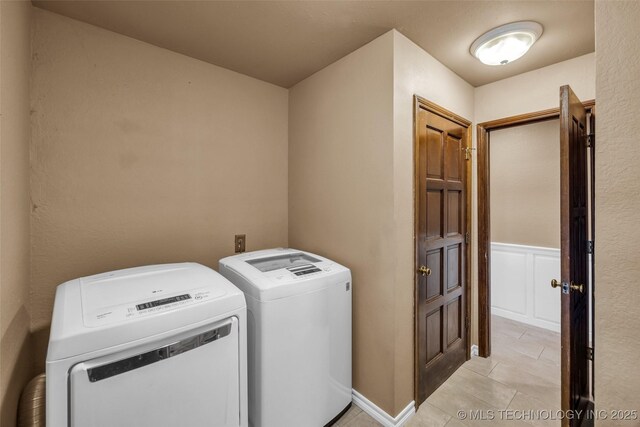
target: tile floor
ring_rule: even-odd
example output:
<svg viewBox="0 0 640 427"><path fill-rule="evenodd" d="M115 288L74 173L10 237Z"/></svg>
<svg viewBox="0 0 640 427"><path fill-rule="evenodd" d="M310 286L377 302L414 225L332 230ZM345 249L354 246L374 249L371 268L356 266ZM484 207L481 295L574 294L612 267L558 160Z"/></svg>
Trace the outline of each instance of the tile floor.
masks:
<svg viewBox="0 0 640 427"><path fill-rule="evenodd" d="M511 420L500 420L500 410L558 410L560 405L560 334L492 315L492 355L489 359L475 357L468 361L425 401L406 426L411 427L452 427L481 425L530 426L558 426L560 421L529 420L525 421ZM336 426L360 427L379 426L377 422L354 404L351 409L337 422ZM472 409L492 411L496 419L489 421L459 420L457 414L459 410L468 411Z"/></svg>

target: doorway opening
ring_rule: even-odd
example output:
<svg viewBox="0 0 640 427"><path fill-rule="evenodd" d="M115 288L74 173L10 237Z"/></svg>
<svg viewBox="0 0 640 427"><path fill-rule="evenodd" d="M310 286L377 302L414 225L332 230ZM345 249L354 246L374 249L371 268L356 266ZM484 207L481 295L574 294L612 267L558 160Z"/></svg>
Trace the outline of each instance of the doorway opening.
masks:
<svg viewBox="0 0 640 427"><path fill-rule="evenodd" d="M593 282L592 278L593 252L593 169L595 128L594 101L580 102L567 85L561 88L561 108L542 111L479 124L478 129L478 278L479 356L487 357L498 351L503 356L518 349L539 360L543 354L560 369L559 376L552 364L545 367L548 375L548 394L555 397L550 401L563 409L588 408L593 399L593 384L586 384L584 379L592 379L593 361L593 342L585 342L593 337ZM553 144L560 148L555 165L560 165L559 171L545 172L546 165L539 165L533 172L533 181L514 190L536 190L536 185L542 185L548 176L536 177L535 172L551 174L560 185L559 196L554 194L555 202L537 192L540 206L531 205L531 200L522 200L519 206L506 208L501 197L513 190L514 181L501 188L500 174L515 165L505 164L496 149L503 146L505 134L521 142L524 129L546 126L556 130ZM560 260L556 248L541 248L525 245L507 245L494 241L505 235L504 210L527 220L511 231L512 236L527 236L531 241L544 242L560 247ZM540 218L552 214L560 224L560 230L548 229L561 239L549 239L536 221L536 213ZM544 329L561 329L562 349L558 348L556 336L548 334ZM519 341L508 341L508 334L519 335ZM496 167L496 178L490 175L489 164ZM493 219L500 217L503 222L492 228ZM496 200L491 196L492 191L501 191ZM532 346L526 341L537 336ZM535 162L535 151L528 156ZM537 156L551 154L542 150ZM528 169L524 166L519 169L526 174ZM492 331L498 330L493 338ZM562 279L548 279L555 276Z"/></svg>
<svg viewBox="0 0 640 427"><path fill-rule="evenodd" d="M539 124L550 121L558 121L560 117L560 108L555 108L526 114L509 117L477 124L477 172L478 182L477 195L478 217L478 339L478 354L482 357L487 357L491 355L491 220L491 192L490 157L491 151L490 138L491 134L497 131L529 125ZM589 113L595 106L595 99L582 103Z"/></svg>
<svg viewBox="0 0 640 427"><path fill-rule="evenodd" d="M561 375L560 362L561 339L560 334L561 307L558 292L548 284L560 275L560 120L554 119L493 130L490 135L489 158L491 168L490 181L490 269L491 319L490 328L492 349L490 360L491 370L487 377L516 390L510 408L560 410Z"/></svg>

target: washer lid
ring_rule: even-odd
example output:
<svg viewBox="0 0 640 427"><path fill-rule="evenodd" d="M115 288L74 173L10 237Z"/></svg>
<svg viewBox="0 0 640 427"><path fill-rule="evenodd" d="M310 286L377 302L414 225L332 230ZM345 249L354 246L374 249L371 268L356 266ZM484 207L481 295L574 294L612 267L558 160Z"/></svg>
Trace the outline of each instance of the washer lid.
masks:
<svg viewBox="0 0 640 427"><path fill-rule="evenodd" d="M280 253L273 255L269 255L252 259L247 259L246 262L263 273L280 269L297 270L307 266L312 266L323 261L306 253L293 251L295 252Z"/></svg>
<svg viewBox="0 0 640 427"><path fill-rule="evenodd" d="M224 258L219 261L220 273L230 280L245 293L261 301L266 301L284 298L321 289L336 281L350 281L350 271L341 265L318 255L304 251L288 248L273 249L244 253Z"/></svg>

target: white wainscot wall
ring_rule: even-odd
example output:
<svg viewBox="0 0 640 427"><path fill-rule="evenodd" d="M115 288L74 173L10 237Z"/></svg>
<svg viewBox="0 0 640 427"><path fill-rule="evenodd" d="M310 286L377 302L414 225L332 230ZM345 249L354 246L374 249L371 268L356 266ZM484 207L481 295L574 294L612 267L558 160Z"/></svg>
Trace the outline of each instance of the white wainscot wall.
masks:
<svg viewBox="0 0 640 427"><path fill-rule="evenodd" d="M550 285L550 281L555 278L559 280L560 270L560 249L529 246L492 242L491 251L491 310L493 314L554 331L560 332L560 289L553 289Z"/></svg>

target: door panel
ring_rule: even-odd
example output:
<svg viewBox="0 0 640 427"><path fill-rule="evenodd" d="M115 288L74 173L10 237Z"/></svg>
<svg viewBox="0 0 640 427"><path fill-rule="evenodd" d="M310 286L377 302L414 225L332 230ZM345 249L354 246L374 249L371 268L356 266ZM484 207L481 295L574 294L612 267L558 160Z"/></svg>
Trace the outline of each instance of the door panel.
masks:
<svg viewBox="0 0 640 427"><path fill-rule="evenodd" d="M461 182L462 180L461 172L463 168L461 164L462 163L462 159L460 155L461 149L461 140L457 138L447 134L446 143L446 152L447 156L446 160L447 168L447 174L448 180Z"/></svg>
<svg viewBox="0 0 640 427"><path fill-rule="evenodd" d="M448 247L447 263L448 269L447 276L448 280L447 287L447 291L450 292L455 288L460 286L460 269L461 265L460 260L460 245L456 245Z"/></svg>
<svg viewBox="0 0 640 427"><path fill-rule="evenodd" d="M439 308L434 311L426 315L426 333L431 339L426 342L426 362L427 364L434 360L438 356L442 354L442 308Z"/></svg>
<svg viewBox="0 0 640 427"><path fill-rule="evenodd" d="M441 295L442 291L442 276L441 272L442 256L442 249L436 249L438 250L431 251L427 253L427 265L429 265L431 269L431 275L426 278L426 301L429 302L433 298Z"/></svg>
<svg viewBox="0 0 640 427"><path fill-rule="evenodd" d="M454 372L467 358L467 343L465 262L466 246L465 240L466 168L464 152L467 128L443 116L420 108L417 115L416 156L416 203L418 207L416 214L416 260L418 268L422 267L424 271L416 273L417 325L418 403L422 402Z"/></svg>
<svg viewBox="0 0 640 427"><path fill-rule="evenodd" d="M442 136L440 131L436 129L427 128L427 153L426 157L427 165L427 177L432 178L441 179L443 170L443 157Z"/></svg>
<svg viewBox="0 0 640 427"><path fill-rule="evenodd" d="M460 205L464 202L462 198L462 192L456 191L449 191L448 196L448 218L447 222L448 226L447 233L448 236L452 236L457 234L461 234L462 225L461 222L460 209Z"/></svg>
<svg viewBox="0 0 640 427"><path fill-rule="evenodd" d="M426 207L427 211L426 220L427 221L426 238L430 240L433 239L437 239L442 237L442 227L443 223L442 218L442 195L443 191L437 189L435 190L427 190L427 196Z"/></svg>
<svg viewBox="0 0 640 427"><path fill-rule="evenodd" d="M457 299L451 302L447 306L447 342L449 347L453 344L458 340L462 338L462 325L460 322L462 311L461 302L461 298L457 298Z"/></svg>
<svg viewBox="0 0 640 427"><path fill-rule="evenodd" d="M227 320L210 324L166 338L160 341L147 343L76 364L69 371L69 427L101 427L176 426L212 426L229 427L238 426L240 421L240 407L237 397L240 393L240 362L238 350L240 342L238 318L233 317ZM202 396L207 396L205 405Z"/></svg>
<svg viewBox="0 0 640 427"><path fill-rule="evenodd" d="M588 344L589 322L588 304L592 291L589 284L588 225L588 187L587 164L588 160L587 145L587 111L568 85L560 88L560 127L561 161L561 278L562 285L561 302L561 336L562 348L561 353L562 385L561 402L563 410L585 411L590 404ZM577 426L584 422L580 419L563 419L563 426Z"/></svg>

